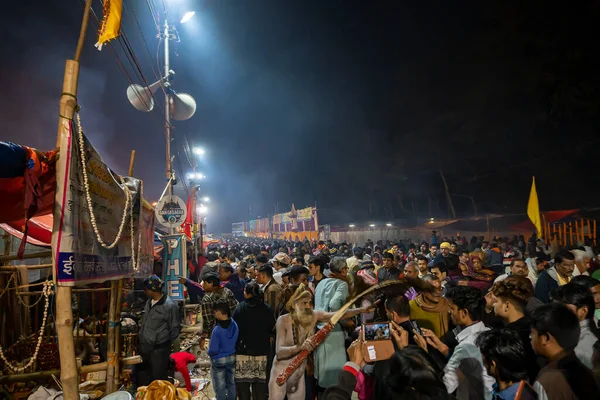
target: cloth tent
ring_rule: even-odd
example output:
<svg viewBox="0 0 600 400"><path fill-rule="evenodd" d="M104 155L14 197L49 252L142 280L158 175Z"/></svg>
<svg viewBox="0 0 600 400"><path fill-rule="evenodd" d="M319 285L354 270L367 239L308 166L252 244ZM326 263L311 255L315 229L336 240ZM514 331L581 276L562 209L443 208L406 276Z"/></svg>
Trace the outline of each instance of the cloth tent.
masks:
<svg viewBox="0 0 600 400"><path fill-rule="evenodd" d="M8 232L20 238L26 237L27 242L41 246L50 246L52 226L52 214L56 182L56 163L57 151L41 152L29 147L9 142L0 142L0 226Z"/></svg>

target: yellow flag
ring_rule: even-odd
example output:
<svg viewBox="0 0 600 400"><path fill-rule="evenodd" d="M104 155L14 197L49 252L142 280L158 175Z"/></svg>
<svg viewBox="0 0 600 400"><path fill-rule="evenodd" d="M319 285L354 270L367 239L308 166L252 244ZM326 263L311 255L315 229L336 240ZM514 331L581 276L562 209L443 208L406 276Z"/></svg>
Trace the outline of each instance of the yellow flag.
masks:
<svg viewBox="0 0 600 400"><path fill-rule="evenodd" d="M103 45L119 36L121 23L122 11L122 0L104 0L103 11L103 17L99 32L99 36L98 41L95 46L101 51Z"/></svg>
<svg viewBox="0 0 600 400"><path fill-rule="evenodd" d="M539 203L536 188L535 181L535 177L533 177L533 180L527 208L527 214L529 218L535 227L537 231L538 237L542 237L542 225L539 207Z"/></svg>

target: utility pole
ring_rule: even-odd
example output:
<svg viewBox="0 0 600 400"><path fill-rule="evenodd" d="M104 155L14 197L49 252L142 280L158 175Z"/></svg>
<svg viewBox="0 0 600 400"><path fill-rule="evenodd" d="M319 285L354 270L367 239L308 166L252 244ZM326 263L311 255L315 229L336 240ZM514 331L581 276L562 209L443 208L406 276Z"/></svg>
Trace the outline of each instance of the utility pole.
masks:
<svg viewBox="0 0 600 400"><path fill-rule="evenodd" d="M168 193L171 197L173 194L173 176L171 152L171 132L170 113L171 97L169 92L170 88L170 76L169 39L169 32L168 17L165 13L164 24L164 61L165 81L164 85L165 89L164 91L165 101L165 121L166 153L166 178L169 183ZM169 234L172 235L176 232L173 227L169 227Z"/></svg>

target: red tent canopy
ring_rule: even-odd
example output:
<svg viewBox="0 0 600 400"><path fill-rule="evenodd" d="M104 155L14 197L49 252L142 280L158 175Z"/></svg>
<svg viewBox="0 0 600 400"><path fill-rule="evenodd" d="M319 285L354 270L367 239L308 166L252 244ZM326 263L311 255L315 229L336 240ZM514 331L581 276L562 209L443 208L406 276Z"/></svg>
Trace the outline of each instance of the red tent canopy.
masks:
<svg viewBox="0 0 600 400"><path fill-rule="evenodd" d="M22 239L27 227L28 242L36 245L49 246L51 241L52 223L52 211L54 203L56 180L56 151L41 152L29 147L7 142L0 142L0 226L11 234ZM26 227L25 221L30 218Z"/></svg>
<svg viewBox="0 0 600 400"><path fill-rule="evenodd" d="M28 233L27 242L37 246L51 246L51 239L53 223L53 218L52 213L31 218L28 222ZM10 223L0 224L0 227L10 234L22 240L23 236L25 220L23 218L22 220L9 222Z"/></svg>
<svg viewBox="0 0 600 400"><path fill-rule="evenodd" d="M557 222L579 212L579 209L575 209L571 210L564 210L544 212L541 213L542 217L542 221L549 223ZM511 229L516 231L529 232L535 230L535 226L531 223L532 222L528 219L520 223L512 226L511 225Z"/></svg>

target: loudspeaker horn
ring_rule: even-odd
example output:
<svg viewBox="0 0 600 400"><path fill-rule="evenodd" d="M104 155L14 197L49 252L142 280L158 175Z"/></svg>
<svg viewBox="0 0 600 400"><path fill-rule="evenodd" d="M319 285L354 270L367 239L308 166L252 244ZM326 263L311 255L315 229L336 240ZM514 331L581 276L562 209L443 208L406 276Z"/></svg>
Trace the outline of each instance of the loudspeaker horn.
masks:
<svg viewBox="0 0 600 400"><path fill-rule="evenodd" d="M130 102L137 110L145 112L149 112L153 110L154 106L154 102L153 95L163 83L164 78L157 81L147 87L142 86L138 84L134 84L130 85L127 89L127 97Z"/></svg>
<svg viewBox="0 0 600 400"><path fill-rule="evenodd" d="M194 98L190 95L186 93L177 93L169 96L169 104L171 116L175 120L182 121L190 119L194 114L196 110L196 102Z"/></svg>

